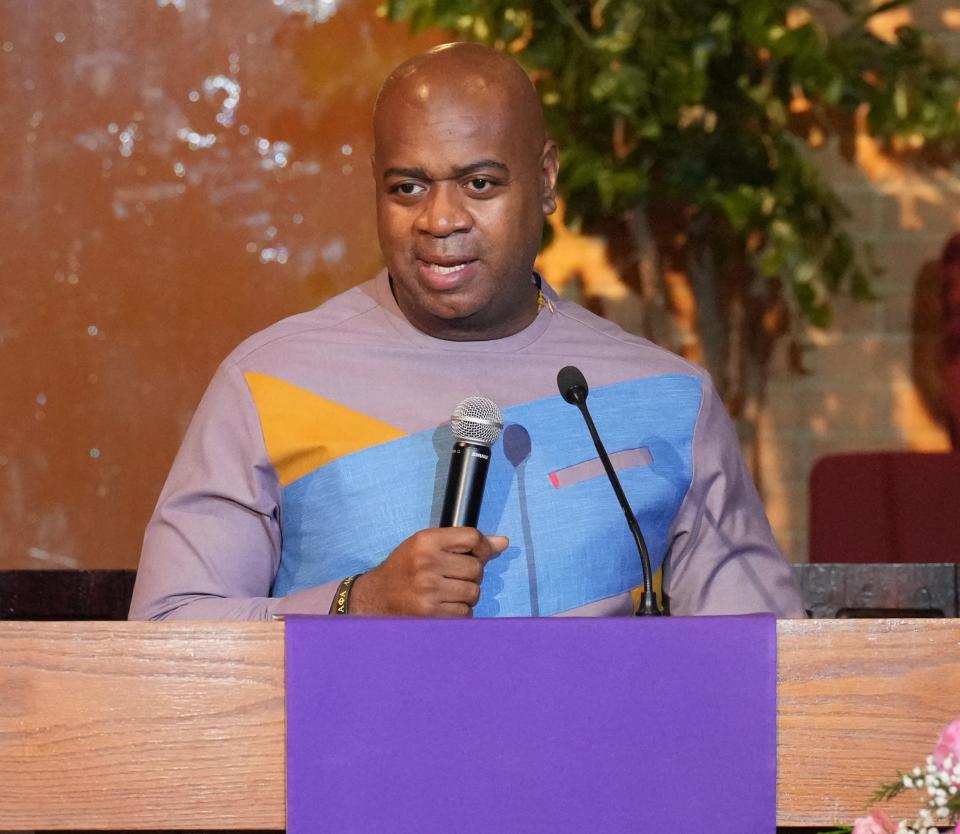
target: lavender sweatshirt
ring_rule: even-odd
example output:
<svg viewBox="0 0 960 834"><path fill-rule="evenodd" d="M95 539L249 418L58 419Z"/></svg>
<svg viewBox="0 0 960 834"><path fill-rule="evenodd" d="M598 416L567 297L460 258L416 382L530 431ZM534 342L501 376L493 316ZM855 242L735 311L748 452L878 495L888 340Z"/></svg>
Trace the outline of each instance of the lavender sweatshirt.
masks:
<svg viewBox="0 0 960 834"><path fill-rule="evenodd" d="M418 530L437 525L452 443L448 422L455 405L470 395L488 396L502 408L506 425L493 450L479 527L484 533L509 535L511 546L488 564L474 616L608 615L632 613L629 591L642 582L635 546L580 415L556 391L556 371L569 364L580 366L591 386L589 406L648 544L654 571L664 565L664 586L674 614L771 612L784 617L804 616L797 580L777 548L729 419L705 371L545 290L549 301L527 329L501 340L456 343L430 337L409 325L392 297L385 273L309 312L283 320L245 341L221 365L196 411L147 529L130 615L138 619L247 620L294 613L326 614L340 579L378 566L401 541Z"/></svg>

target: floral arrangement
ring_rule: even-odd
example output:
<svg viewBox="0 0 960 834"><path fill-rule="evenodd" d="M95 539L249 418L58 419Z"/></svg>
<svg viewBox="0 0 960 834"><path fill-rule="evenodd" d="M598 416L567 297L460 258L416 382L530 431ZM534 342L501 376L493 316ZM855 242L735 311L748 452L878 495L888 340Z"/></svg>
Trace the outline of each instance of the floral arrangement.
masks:
<svg viewBox="0 0 960 834"><path fill-rule="evenodd" d="M898 773L898 780L881 786L871 800L871 804L889 799L906 790L922 790L928 799L914 821L903 820L895 824L883 811L873 810L866 816L855 820L853 827L842 827L824 834L939 834L941 826L957 826L948 830L953 834L960 834L960 734L960 720L954 720L942 733L932 754L927 757L925 767L914 767L910 773Z"/></svg>

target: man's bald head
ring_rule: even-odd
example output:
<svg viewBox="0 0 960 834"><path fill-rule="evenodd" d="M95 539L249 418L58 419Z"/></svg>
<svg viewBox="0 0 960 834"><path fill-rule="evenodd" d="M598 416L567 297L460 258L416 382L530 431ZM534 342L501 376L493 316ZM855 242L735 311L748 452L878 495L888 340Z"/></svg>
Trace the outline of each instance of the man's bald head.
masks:
<svg viewBox="0 0 960 834"><path fill-rule="evenodd" d="M545 138L542 112L536 91L519 64L489 48L471 44L451 44L403 62L387 79L378 98L374 116L375 144L372 166L376 183L379 240L398 305L410 323L427 334L448 340L481 340L501 338L519 332L538 315L537 290L532 282L534 262L542 234L544 215L553 211L559 162L556 145Z"/></svg>
<svg viewBox="0 0 960 834"><path fill-rule="evenodd" d="M511 115L510 127L528 140L532 149L539 153L546 139L542 108L536 89L524 70L514 59L489 47L471 43L448 43L404 61L387 78L379 91L374 111L374 137L378 141L384 130L390 130L398 113L437 105L450 96L462 101L477 101L478 107L508 109Z"/></svg>

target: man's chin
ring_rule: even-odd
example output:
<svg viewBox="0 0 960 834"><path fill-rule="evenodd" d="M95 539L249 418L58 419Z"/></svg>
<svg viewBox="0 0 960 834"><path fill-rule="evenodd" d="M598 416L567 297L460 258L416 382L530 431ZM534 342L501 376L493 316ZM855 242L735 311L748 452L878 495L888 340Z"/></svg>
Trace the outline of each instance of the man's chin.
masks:
<svg viewBox="0 0 960 834"><path fill-rule="evenodd" d="M418 327L431 335L450 340L467 341L483 337L477 335L490 327L474 309L457 305L434 306L418 310L413 316L408 315L408 319Z"/></svg>
<svg viewBox="0 0 960 834"><path fill-rule="evenodd" d="M439 304L427 303L408 305L398 300L401 311L412 326L424 333L433 337L449 341L481 341L500 337L499 322L491 319L474 305L455 303L455 299L450 298Z"/></svg>

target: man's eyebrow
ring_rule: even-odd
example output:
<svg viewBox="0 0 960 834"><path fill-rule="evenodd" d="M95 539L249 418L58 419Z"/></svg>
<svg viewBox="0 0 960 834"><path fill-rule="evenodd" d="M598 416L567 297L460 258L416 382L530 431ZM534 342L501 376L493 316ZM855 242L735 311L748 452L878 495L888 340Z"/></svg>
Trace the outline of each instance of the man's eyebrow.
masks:
<svg viewBox="0 0 960 834"><path fill-rule="evenodd" d="M423 168L412 168L392 167L385 170L383 174L383 179L388 179L394 177L400 177L424 180L428 178Z"/></svg>
<svg viewBox="0 0 960 834"><path fill-rule="evenodd" d="M490 159L484 159L456 168L450 176L439 178L439 181L451 179L457 179L483 170L496 169L509 177L509 169L506 164ZM417 167L406 168L402 167L392 167L385 170L383 174L384 180L396 177L424 180L431 179L423 168Z"/></svg>
<svg viewBox="0 0 960 834"><path fill-rule="evenodd" d="M498 170L505 175L509 175L509 169L506 164L490 159L486 159L475 162L463 167L456 169L453 178L457 178L471 174L483 170L493 168Z"/></svg>

